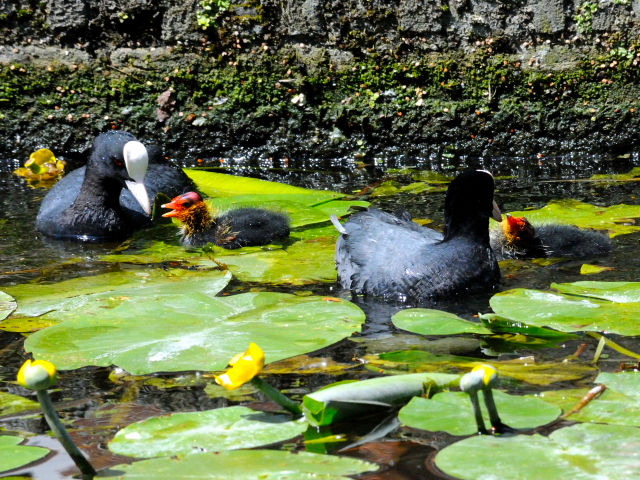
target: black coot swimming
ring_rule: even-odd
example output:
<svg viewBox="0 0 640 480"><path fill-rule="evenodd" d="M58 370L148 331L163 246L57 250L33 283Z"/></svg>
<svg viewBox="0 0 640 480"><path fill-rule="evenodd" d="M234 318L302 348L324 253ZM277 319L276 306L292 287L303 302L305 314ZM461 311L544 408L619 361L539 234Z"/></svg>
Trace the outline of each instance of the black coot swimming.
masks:
<svg viewBox="0 0 640 480"><path fill-rule="evenodd" d="M491 245L498 259L561 257L579 258L608 255L614 247L607 233L591 230L581 229L572 225L550 224L545 224L535 227L524 217L517 217L507 214L499 228L491 229L490 238Z"/></svg>
<svg viewBox="0 0 640 480"><path fill-rule="evenodd" d="M43 200L36 220L36 229L48 236L61 239L95 242L117 240L127 237L135 230L151 224L149 195L153 198L160 191L173 195L192 189L194 184L182 171L167 164L157 163L149 164L149 160L161 162L159 150L155 147L146 148L130 133L119 131L108 131L97 136L93 144L92 151L86 166L76 169L59 181L48 193Z"/></svg>
<svg viewBox="0 0 640 480"><path fill-rule="evenodd" d="M173 209L162 216L167 217L175 217L182 223L181 232L183 244L190 246L203 246L210 242L228 249L234 249L246 246L257 246L285 240L290 234L289 217L283 213L257 208L239 208L230 210L213 219L206 204L197 192L188 192L172 199L170 203L162 205L163 208Z"/></svg>
<svg viewBox="0 0 640 480"><path fill-rule="evenodd" d="M402 301L409 300L422 301L458 293L493 288L499 283L500 273L495 256L489 245L489 217L500 218L499 210L493 200L494 180L490 173L483 171L468 171L460 174L451 183L446 194L444 214L445 222L444 235L428 228L419 226L404 216L395 216L373 208L352 215L347 223L340 225L334 217L334 222L341 233L336 246L336 262L340 286L359 294L364 294Z"/></svg>

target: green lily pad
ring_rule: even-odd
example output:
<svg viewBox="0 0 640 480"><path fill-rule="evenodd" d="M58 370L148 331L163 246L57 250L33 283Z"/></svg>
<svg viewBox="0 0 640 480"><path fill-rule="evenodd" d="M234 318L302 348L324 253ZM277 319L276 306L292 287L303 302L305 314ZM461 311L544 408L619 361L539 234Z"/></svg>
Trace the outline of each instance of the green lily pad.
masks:
<svg viewBox="0 0 640 480"><path fill-rule="evenodd" d="M499 317L535 326L552 328L565 332L588 331L603 331L625 335L640 335L640 324L637 320L640 315L640 283L634 282L576 282L572 284L552 284L552 287L564 293L557 293L524 289L516 289L498 293L490 299L491 308Z"/></svg>
<svg viewBox="0 0 640 480"><path fill-rule="evenodd" d="M373 409L396 407L405 403L413 396L422 394L426 391L432 392L446 386L457 385L459 375L435 373L423 373L421 374L395 375L358 381L339 382L307 395L303 399L303 412L308 422L315 426L329 425L344 419L351 419L357 415L369 412Z"/></svg>
<svg viewBox="0 0 640 480"><path fill-rule="evenodd" d="M482 362L477 358L452 355L437 355L426 351L416 350L405 350L374 355L367 355L362 358L367 362L367 367L375 371L383 371L390 374L413 372L457 372L470 370ZM522 358L503 361L492 360L491 364L496 368L500 376L508 377L536 385L548 385L556 382L581 380L597 371L593 366L576 362L545 362L539 363L530 358Z"/></svg>
<svg viewBox="0 0 640 480"><path fill-rule="evenodd" d="M32 334L25 343L25 348L39 358L51 361L60 369L72 369L90 365L107 366L115 364L134 374L141 374L159 371L221 370L234 355L245 350L251 341L259 342L270 362L326 347L360 330L365 318L364 313L352 303L316 297L266 292L217 297L199 290L199 275L193 275L182 283L179 290L157 292L150 288L133 289L126 298L107 301L76 302L80 305L73 309L48 312L47 316L54 316L61 323Z"/></svg>
<svg viewBox="0 0 640 480"><path fill-rule="evenodd" d="M410 427L431 431L444 431L453 435L472 435L478 431L469 397L465 392L441 392L428 399L420 397L415 397L398 412L401 423ZM521 429L533 428L550 423L558 418L562 409L539 398L510 395L499 390L494 390L493 394L498 411L502 421L511 427ZM481 401L485 424L489 424L489 417Z"/></svg>
<svg viewBox="0 0 640 480"><path fill-rule="evenodd" d="M606 390L578 411L568 416L568 420L583 422L591 422L635 426L640 426L640 372L634 371L626 371L615 373L601 372L593 383L606 385ZM571 389L545 392L539 395L550 403L556 404L566 412L571 412L587 393L589 389Z"/></svg>
<svg viewBox="0 0 640 480"><path fill-rule="evenodd" d="M198 293L206 295L215 295L225 287L231 278L229 273L217 271L195 272L179 269L166 270L160 269L150 269L140 270L136 269L85 277L76 278L52 284L22 284L6 288L18 300L18 308L12 316L27 317L41 317L38 321L50 320L59 322L66 313L73 317L76 312L84 308L98 307L98 311L114 307L119 304L130 301L133 296L153 296L161 298L165 294L175 294L184 289L193 290L196 284Z"/></svg>
<svg viewBox="0 0 640 480"><path fill-rule="evenodd" d="M637 181L640 176L640 167L634 167L629 172L621 174L596 174L591 176L589 180L594 180L600 182L616 182L633 181Z"/></svg>
<svg viewBox="0 0 640 480"><path fill-rule="evenodd" d="M216 453L200 453L157 458L145 460L126 465L117 465L100 476L108 478L117 478L125 480L147 480L151 478L155 480L174 480L180 478L188 478L192 480L335 480L348 480L348 476L378 469L377 465L359 460L350 458L304 452L293 453L286 451L264 450L233 450Z"/></svg>
<svg viewBox="0 0 640 480"><path fill-rule="evenodd" d="M539 435L520 435L508 437L476 436L462 440L447 447L438 453L435 460L436 466L449 475L462 479L484 479L499 478L503 480L563 479L598 480L605 478L636 478L638 470L638 451L640 447L640 429L634 427L592 424L584 423L556 430L547 437Z"/></svg>
<svg viewBox="0 0 640 480"><path fill-rule="evenodd" d="M24 440L21 437L5 435L0 435L0 451L3 453L0 456L0 472L14 469L25 466L46 456L50 452L46 448L30 446L23 446L19 444Z"/></svg>
<svg viewBox="0 0 640 480"><path fill-rule="evenodd" d="M17 303L13 297L2 291L0 291L0 321L4 320L8 316L16 309Z"/></svg>
<svg viewBox="0 0 640 480"><path fill-rule="evenodd" d="M31 400L21 396L4 392L0 392L0 417L10 415L27 410L39 409L40 405L37 401Z"/></svg>
<svg viewBox="0 0 640 480"><path fill-rule="evenodd" d="M453 314L439 310L420 308L404 309L392 316L392 322L397 328L424 335L449 335L465 333L488 334L493 333L480 324L465 320Z"/></svg>
<svg viewBox="0 0 640 480"><path fill-rule="evenodd" d="M183 170L196 184L203 193L211 197L225 197L256 194L263 195L305 195L316 198L318 202L343 197L344 195L337 192L321 190L313 190L281 183L274 182L253 178L226 174L200 169L187 168Z"/></svg>
<svg viewBox="0 0 640 480"><path fill-rule="evenodd" d="M256 411L242 406L236 406L205 411L178 413L156 417L132 424L118 431L109 444L110 451L118 454L141 458L189 454L206 451L223 451L262 446L287 440L303 433L307 427L307 423L303 421L292 421L290 416Z"/></svg>
<svg viewBox="0 0 640 480"><path fill-rule="evenodd" d="M534 226L538 224L551 223L571 224L581 228L608 230L612 237L622 234L629 234L640 230L640 226L634 225L633 219L640 217L640 205L627 205L623 204L604 207L593 205L570 199L552 201L542 209L510 212L513 216L525 216Z"/></svg>

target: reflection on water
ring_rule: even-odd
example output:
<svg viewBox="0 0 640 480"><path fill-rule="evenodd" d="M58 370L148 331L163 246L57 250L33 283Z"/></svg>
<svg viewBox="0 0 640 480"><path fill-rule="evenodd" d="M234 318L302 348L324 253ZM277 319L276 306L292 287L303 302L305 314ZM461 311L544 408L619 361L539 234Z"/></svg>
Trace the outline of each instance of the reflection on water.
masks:
<svg viewBox="0 0 640 480"><path fill-rule="evenodd" d="M329 189L352 193L387 177L408 184L409 177L393 169L404 167L434 169L453 176L456 170L466 166L489 169L498 178L496 198L503 212L544 206L550 199L571 198L600 205L639 204L636 182L610 184L579 181L597 173L623 173L640 164L640 155L635 153L621 157L561 158L504 158L451 160L441 159L412 160L400 157L396 159L274 160L229 159L224 162L225 169L233 172L310 188ZM201 380L190 386L165 389L135 382L113 383L109 378L109 369L87 368L63 374L56 401L61 402L62 415L77 420L81 435L92 457L102 466L122 462L109 453L105 444L119 426L163 412L207 409L230 405L232 401L222 398L211 398L205 389L208 383ZM96 274L119 268L118 264L98 262L99 257L114 250L119 245L86 245L45 239L33 231L33 224L44 190L29 188L22 179L12 176L6 162L0 173L0 287L27 282L53 282L69 278ZM489 344L472 337L426 338L397 331L390 321L392 314L408 305L395 305L367 299L353 299L367 313L367 322L361 334L316 354L334 357L336 361L353 363L353 358L371 353L410 348L480 357L488 355L509 358L535 354L537 359L552 360L572 354L584 339L541 350L505 343ZM578 273L582 260L572 260L541 267L528 262L516 261L504 265L501 289L520 287L545 288L552 282L568 282L586 279ZM640 258L637 254L638 234L615 237L615 251L609 258L588 261L615 268L595 276L598 280L637 280L640 276ZM376 206L392 211L402 205L415 217L432 219L434 228L442 225L443 193L369 198ZM21 335L0 331L0 390L25 395L24 390L5 382L12 381L23 358ZM340 377L320 374L306 376L280 375L269 378L273 383L298 398L309 391L338 379L368 377L371 372L356 368ZM443 300L432 306L470 319L479 312L488 312L489 293ZM19 416L0 418L0 426L11 432L43 432L42 420ZM36 478L44 478L42 470L49 471L48 479L61 478L67 464L59 465L61 454L45 458L45 467L26 469ZM337 291L335 284L304 286L315 293L351 299L349 292ZM432 445L445 445L450 438L412 431L412 439ZM98 413L112 404L119 405L119 418L107 425L98 421ZM247 285L234 279L227 289L232 293L269 288L256 284ZM608 352L612 356L600 362L601 368L614 370L620 361L618 354ZM629 349L640 351L640 342L627 338L618 340ZM217 168L221 163L216 159L204 163ZM585 357L596 348L594 340L589 346ZM399 438L396 430L386 438Z"/></svg>

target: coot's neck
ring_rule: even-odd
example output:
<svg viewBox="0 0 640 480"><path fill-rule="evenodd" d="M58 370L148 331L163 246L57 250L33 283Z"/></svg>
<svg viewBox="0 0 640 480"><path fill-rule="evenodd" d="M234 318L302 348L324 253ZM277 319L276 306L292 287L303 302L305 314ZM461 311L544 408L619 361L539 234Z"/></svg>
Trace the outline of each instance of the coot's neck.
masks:
<svg viewBox="0 0 640 480"><path fill-rule="evenodd" d="M460 218L454 215L445 215L445 228L443 241L447 241L457 237L463 237L470 238L484 245L489 246L489 217L482 215L478 215L473 218L466 217Z"/></svg>
<svg viewBox="0 0 640 480"><path fill-rule="evenodd" d="M183 225L182 229L185 236L189 236L206 231L208 229L215 223L212 219L207 206L204 202L199 202L189 208L189 209L186 215L183 216L179 219L182 221Z"/></svg>
<svg viewBox="0 0 640 480"><path fill-rule="evenodd" d="M122 188L121 183L116 179L104 176L92 170L88 165L85 171L85 177L79 193L73 205L82 208L90 207L97 210L103 209L120 210L120 206L119 199Z"/></svg>

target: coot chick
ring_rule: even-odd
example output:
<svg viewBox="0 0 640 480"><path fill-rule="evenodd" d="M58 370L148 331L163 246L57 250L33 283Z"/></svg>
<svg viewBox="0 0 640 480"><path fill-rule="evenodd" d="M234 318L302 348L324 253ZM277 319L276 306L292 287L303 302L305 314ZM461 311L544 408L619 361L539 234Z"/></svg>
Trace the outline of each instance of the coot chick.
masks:
<svg viewBox="0 0 640 480"><path fill-rule="evenodd" d="M118 240L126 237L138 227L129 217L119 201L121 191L125 187L129 190L141 208L148 215L151 209L149 199L143 181L148 165L148 153L143 144L137 141L133 135L117 131L110 131L98 135L94 141L92 151L86 167L80 175L76 170L56 184L47 194L41 204L36 220L36 229L46 235L54 238L92 242Z"/></svg>
<svg viewBox="0 0 640 480"><path fill-rule="evenodd" d="M172 199L170 203L161 206L172 210L164 214L163 217L176 217L182 224L181 228L182 244L189 246L202 246L211 243L227 249L235 249L246 246L254 246L265 245L288 238L290 232L289 219L285 214L264 209L244 207L230 210L216 218L212 217L206 204L197 192L188 192Z"/></svg>
<svg viewBox="0 0 640 480"><path fill-rule="evenodd" d="M501 228L492 229L490 236L491 245L498 259L562 257L577 258L600 256L609 254L614 246L606 233L592 230L582 229L572 225L550 224L545 224L535 227L524 217L516 217L508 214L501 224Z"/></svg>
<svg viewBox="0 0 640 480"><path fill-rule="evenodd" d="M486 171L469 171L462 173L451 182L446 195L444 211L445 225L444 235L425 227L421 227L404 216L400 217L371 208L351 216L347 223L340 225L335 219L334 223L341 233L336 246L336 262L340 286L356 293L403 301L410 299L418 302L463 292L494 288L499 281L500 273L495 256L489 245L489 217L500 218L499 210L493 200L494 178Z"/></svg>

